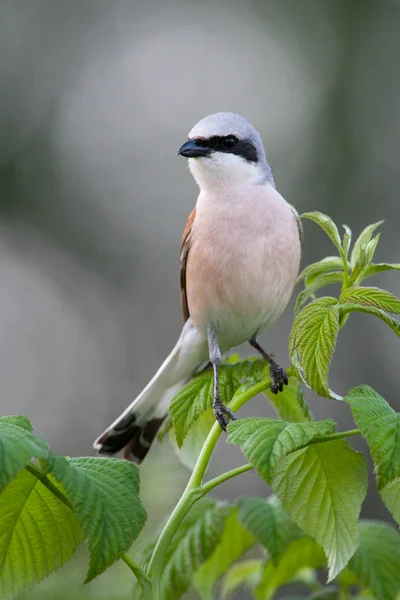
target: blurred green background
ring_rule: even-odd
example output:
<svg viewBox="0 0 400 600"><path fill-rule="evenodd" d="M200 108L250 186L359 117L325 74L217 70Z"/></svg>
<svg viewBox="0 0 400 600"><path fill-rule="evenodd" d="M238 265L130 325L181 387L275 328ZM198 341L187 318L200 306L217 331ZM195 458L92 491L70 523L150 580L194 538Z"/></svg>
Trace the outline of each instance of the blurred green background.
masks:
<svg viewBox="0 0 400 600"><path fill-rule="evenodd" d="M229 110L245 115L261 132L280 192L300 211L319 209L358 232L366 223L386 219L377 260L400 263L399 231L400 145L400 1L394 0L149 0L0 0L0 280L0 342L1 414L25 413L54 451L72 456L92 454L92 441L143 387L174 344L182 325L178 289L179 238L197 195L196 187L177 151L195 122L209 113ZM342 395L350 386L368 382L399 410L398 378L399 344L391 331L363 314L353 317L341 335L330 378L331 387ZM87 558L83 550L77 558L25 597L29 600L104 598L118 600L130 597L130 572L119 564L88 586L82 587ZM142 496L150 515L148 533L168 512L188 479L188 471L178 463L171 448L157 446L142 466ZM285 364L292 314L291 308L262 341ZM305 264L333 252L329 242L315 225L305 223ZM342 429L350 426L348 407L306 393L316 417L334 416ZM232 499L244 493L266 494L265 484L249 473L225 486L220 493ZM211 467L214 475L239 463L240 453L222 443ZM381 519L389 518L372 485L362 515ZM400 295L400 277L390 273L374 280ZM244 410L243 414L272 414L263 400ZM361 441L354 440L355 447L365 449Z"/></svg>

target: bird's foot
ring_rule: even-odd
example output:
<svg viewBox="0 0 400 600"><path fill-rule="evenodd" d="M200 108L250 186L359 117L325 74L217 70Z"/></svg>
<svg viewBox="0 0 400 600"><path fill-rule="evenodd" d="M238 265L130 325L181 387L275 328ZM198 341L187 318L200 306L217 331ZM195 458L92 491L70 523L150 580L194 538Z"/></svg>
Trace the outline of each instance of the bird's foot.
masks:
<svg viewBox="0 0 400 600"><path fill-rule="evenodd" d="M271 389L272 393L277 394L279 390L280 392L283 391L284 385L288 385L288 377L285 370L281 367L273 360L270 363L270 369Z"/></svg>
<svg viewBox="0 0 400 600"><path fill-rule="evenodd" d="M222 429L226 432L227 425L231 419L233 421L239 418L226 406L222 403L219 397L214 399L213 408L214 414L216 419L220 425Z"/></svg>

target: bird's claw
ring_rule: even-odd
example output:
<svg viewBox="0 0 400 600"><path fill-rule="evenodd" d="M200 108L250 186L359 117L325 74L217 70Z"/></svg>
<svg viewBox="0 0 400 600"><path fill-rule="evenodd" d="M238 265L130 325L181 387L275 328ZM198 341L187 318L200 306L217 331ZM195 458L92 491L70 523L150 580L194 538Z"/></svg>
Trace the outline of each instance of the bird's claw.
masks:
<svg viewBox="0 0 400 600"><path fill-rule="evenodd" d="M215 398L213 405L213 409L215 417L222 429L226 432L229 421L231 420L233 421L239 419L228 407L223 404L219 398Z"/></svg>
<svg viewBox="0 0 400 600"><path fill-rule="evenodd" d="M276 394L279 392L283 391L284 385L288 385L288 377L285 370L281 367L273 360L270 364L270 369L271 389L272 393Z"/></svg>

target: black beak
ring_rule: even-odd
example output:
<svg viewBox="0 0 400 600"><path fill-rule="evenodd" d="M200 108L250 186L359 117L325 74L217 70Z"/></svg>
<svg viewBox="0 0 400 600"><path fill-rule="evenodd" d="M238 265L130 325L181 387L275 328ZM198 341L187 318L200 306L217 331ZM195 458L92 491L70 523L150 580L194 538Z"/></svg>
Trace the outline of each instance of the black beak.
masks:
<svg viewBox="0 0 400 600"><path fill-rule="evenodd" d="M207 157L211 154L212 150L206 146L202 146L197 144L196 140L189 140L180 147L178 154L188 158Z"/></svg>

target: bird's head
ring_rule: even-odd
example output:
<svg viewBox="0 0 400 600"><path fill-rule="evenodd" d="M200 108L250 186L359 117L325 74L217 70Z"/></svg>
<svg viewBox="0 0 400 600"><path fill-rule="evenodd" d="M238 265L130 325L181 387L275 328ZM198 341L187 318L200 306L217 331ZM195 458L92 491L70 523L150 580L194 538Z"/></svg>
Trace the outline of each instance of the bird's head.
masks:
<svg viewBox="0 0 400 600"><path fill-rule="evenodd" d="M269 181L273 186L273 177L266 156L260 135L254 127L245 119L237 114L226 112L221 112L206 117L199 121L189 133L188 140L179 150L179 154L189 159L189 167L192 174L201 189L218 185L237 185L241 183L261 184Z"/></svg>

